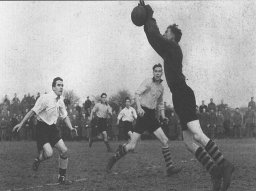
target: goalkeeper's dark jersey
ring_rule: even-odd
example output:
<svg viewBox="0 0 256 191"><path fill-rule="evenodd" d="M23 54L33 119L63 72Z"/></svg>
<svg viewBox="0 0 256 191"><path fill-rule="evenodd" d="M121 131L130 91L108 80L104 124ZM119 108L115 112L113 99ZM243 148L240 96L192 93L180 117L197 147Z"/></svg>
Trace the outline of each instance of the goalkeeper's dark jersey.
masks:
<svg viewBox="0 0 256 191"><path fill-rule="evenodd" d="M148 39L149 42L156 52L163 58L164 62L164 70L167 82L168 85L172 93L175 93L175 89L176 90L185 86L186 86L185 77L182 72L182 62L183 56L182 51L180 47L176 42L169 40L165 39L160 33L159 29L154 18L150 18L152 19L148 19L148 20L144 26L144 30Z"/></svg>

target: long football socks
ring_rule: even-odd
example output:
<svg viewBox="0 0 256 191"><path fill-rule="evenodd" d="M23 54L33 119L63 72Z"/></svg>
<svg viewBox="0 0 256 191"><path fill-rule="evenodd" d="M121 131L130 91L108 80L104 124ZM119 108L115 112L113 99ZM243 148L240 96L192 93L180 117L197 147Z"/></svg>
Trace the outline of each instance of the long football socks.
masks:
<svg viewBox="0 0 256 191"><path fill-rule="evenodd" d="M225 160L224 157L220 151L217 145L211 140L209 140L209 141L205 147L205 149L212 158L216 163L218 166L222 164L224 161Z"/></svg>
<svg viewBox="0 0 256 191"><path fill-rule="evenodd" d="M65 156L60 155L59 160L59 175L61 176L65 176L66 174L66 170L68 166L68 158L69 157Z"/></svg>
<svg viewBox="0 0 256 191"><path fill-rule="evenodd" d="M196 158L203 166L211 175L213 174L216 167L215 163L214 162L211 157L206 150L201 147L200 147L196 150L195 155Z"/></svg>
<svg viewBox="0 0 256 191"><path fill-rule="evenodd" d="M173 167L173 162L171 157L171 153L169 147L162 147L162 153L164 157L166 165L167 170L168 169Z"/></svg>

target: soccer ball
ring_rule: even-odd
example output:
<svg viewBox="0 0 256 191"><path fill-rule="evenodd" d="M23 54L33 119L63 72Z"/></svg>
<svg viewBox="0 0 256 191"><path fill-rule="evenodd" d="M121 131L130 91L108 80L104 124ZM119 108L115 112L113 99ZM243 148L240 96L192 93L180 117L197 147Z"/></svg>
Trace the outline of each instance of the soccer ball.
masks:
<svg viewBox="0 0 256 191"><path fill-rule="evenodd" d="M137 26L143 26L145 24L147 17L147 13L145 8L144 7L144 6L139 5L137 6L132 10L131 15L131 19L133 23Z"/></svg>

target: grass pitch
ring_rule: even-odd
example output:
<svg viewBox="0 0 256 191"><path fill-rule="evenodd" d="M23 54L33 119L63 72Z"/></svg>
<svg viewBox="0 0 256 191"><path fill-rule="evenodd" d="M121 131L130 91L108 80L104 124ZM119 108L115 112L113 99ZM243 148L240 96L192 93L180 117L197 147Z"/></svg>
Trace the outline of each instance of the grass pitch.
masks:
<svg viewBox="0 0 256 191"><path fill-rule="evenodd" d="M160 143L156 140L144 140L139 143L135 153L129 154L117 163L110 174L105 174L105 168L108 158L114 153L107 153L106 148L103 142L95 142L91 148L88 147L88 142L84 141L78 142L66 142L70 154L69 161L69 168L67 172L68 179L75 180L73 184L68 186L56 185L58 170L58 152L54 149L54 156L40 165L38 172L33 172L31 167L34 159L37 153L35 142L0 142L0 191L12 190L55 191L61 190L70 191L161 191L210 191L211 187L210 176L187 150L181 141L171 141L170 146L174 162L183 167L182 172L171 177L165 177L165 165L161 150ZM230 191L256 191L256 139L238 139L236 140L224 139L216 141L224 155L228 159L233 162L236 167ZM115 149L121 142L110 142L111 146Z"/></svg>

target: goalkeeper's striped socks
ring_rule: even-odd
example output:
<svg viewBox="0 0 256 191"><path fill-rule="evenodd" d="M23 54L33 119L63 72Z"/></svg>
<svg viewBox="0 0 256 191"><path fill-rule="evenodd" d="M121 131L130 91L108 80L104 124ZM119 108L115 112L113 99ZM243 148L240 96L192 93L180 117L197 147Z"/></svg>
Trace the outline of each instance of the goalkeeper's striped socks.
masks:
<svg viewBox="0 0 256 191"><path fill-rule="evenodd" d="M209 141L205 147L205 149L215 162L218 166L222 164L224 161L225 160L224 157L220 151L217 145L211 140L209 140Z"/></svg>
<svg viewBox="0 0 256 191"><path fill-rule="evenodd" d="M215 168L216 168L216 166L210 155L209 156L208 152L201 147L200 147L196 150L195 155L196 159L202 164L207 171L211 174L213 173Z"/></svg>

